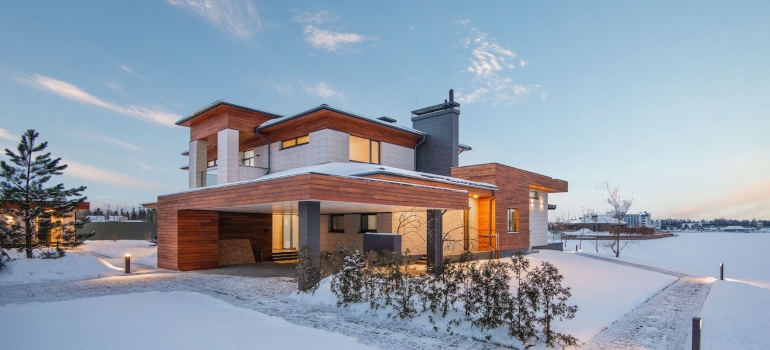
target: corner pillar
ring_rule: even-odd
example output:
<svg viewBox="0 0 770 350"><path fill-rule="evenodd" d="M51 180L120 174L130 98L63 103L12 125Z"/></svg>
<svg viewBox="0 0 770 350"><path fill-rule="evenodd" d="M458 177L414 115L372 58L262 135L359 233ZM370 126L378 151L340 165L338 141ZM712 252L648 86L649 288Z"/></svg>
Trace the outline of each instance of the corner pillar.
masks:
<svg viewBox="0 0 770 350"><path fill-rule="evenodd" d="M217 135L218 139L217 151L218 155L217 164L217 184L224 184L238 181L239 153L239 131L234 129L226 129L219 131Z"/></svg>
<svg viewBox="0 0 770 350"><path fill-rule="evenodd" d="M427 258L428 270L438 274L440 274L443 269L443 235L442 210L436 209L427 209Z"/></svg>
<svg viewBox="0 0 770 350"><path fill-rule="evenodd" d="M188 183L190 189L202 187L204 184L202 180L202 172L206 171L207 159L207 150L208 142L205 140L194 140L189 143L188 164Z"/></svg>
<svg viewBox="0 0 770 350"><path fill-rule="evenodd" d="M310 247L310 255L313 259L313 264L319 264L318 258L320 254L320 202L314 201L300 201L298 204L298 244L300 249L306 245ZM299 276L298 280L298 290L305 290L306 279L304 275L304 270L303 266L299 266L298 271ZM303 263L300 260L300 265Z"/></svg>

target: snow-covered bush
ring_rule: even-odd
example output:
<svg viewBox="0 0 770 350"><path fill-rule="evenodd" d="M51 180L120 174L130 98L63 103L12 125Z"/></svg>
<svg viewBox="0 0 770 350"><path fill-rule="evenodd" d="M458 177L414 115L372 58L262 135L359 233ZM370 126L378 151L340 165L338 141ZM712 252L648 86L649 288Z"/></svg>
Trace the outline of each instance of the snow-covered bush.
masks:
<svg viewBox="0 0 770 350"><path fill-rule="evenodd" d="M65 256L65 251L58 247L57 247L53 250L50 248L46 248L40 249L40 250L39 254L35 257L42 259L56 259L61 258Z"/></svg>
<svg viewBox="0 0 770 350"><path fill-rule="evenodd" d="M534 321L541 326L545 339L541 339L550 347L558 344L565 346L573 346L577 344L577 339L569 334L564 334L551 330L552 320L557 319L561 320L574 318L577 311L577 306L567 306L566 301L571 296L570 288L561 286L563 276L558 273L558 269L550 263L546 261L542 261L540 266L530 271L528 275L531 287L530 300L533 309L538 315Z"/></svg>
<svg viewBox="0 0 770 350"><path fill-rule="evenodd" d="M332 290L339 298L337 305L345 306L350 303L356 303L364 301L364 274L363 269L365 265L363 258L357 250L350 255L344 257L342 269L333 275L331 283Z"/></svg>

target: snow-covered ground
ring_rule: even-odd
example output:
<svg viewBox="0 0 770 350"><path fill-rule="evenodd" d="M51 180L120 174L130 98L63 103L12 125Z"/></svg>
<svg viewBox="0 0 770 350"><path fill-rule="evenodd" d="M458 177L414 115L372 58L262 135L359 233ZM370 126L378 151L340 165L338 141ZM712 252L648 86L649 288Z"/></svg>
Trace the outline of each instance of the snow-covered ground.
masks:
<svg viewBox="0 0 770 350"><path fill-rule="evenodd" d="M122 275L125 270L125 254L131 254L132 269L138 269L137 264L149 267L157 267L157 248L146 241L138 240L129 240L125 241L88 241L84 244L66 252L64 257L57 259L25 259L22 254L15 251L8 252L13 256L19 258L8 263L8 267L0 271L0 284L7 284L66 281L89 279L111 276Z"/></svg>
<svg viewBox="0 0 770 350"><path fill-rule="evenodd" d="M699 315L703 320L702 349L765 349L770 341L770 334L766 331L770 326L770 279L770 257L766 253L770 240L769 233L701 232L678 232L676 237L633 242L624 249L617 260L645 265L679 272L693 276L710 277L714 283ZM582 241L582 253L596 254L594 241ZM602 241L600 241L599 255L616 259L609 250L601 248ZM725 281L718 281L720 262L725 266ZM573 249L580 241L566 241L566 249Z"/></svg>
<svg viewBox="0 0 770 350"><path fill-rule="evenodd" d="M495 343L522 347L500 330L482 333L467 326L453 326L454 335L434 330L425 314L411 321L387 318L387 311L370 312L365 305L337 308L332 294L322 289L314 295L297 295L291 292L293 281L280 278L250 278L149 270L148 275L123 275L123 255L130 252L133 262L148 266L155 266L156 248L143 241L99 241L86 244L57 260L18 259L0 274L0 338L7 344L16 344L7 339L21 333L25 318L34 318L36 327L63 334L82 333L85 329L89 335L63 341L61 348L134 348L222 348L270 344L277 348L287 347L285 332L304 335L312 327L325 331L308 337L287 337L301 346L305 340L313 340L312 346L319 347L328 339L338 347L361 348L366 344L384 348L441 348L447 346L466 348L492 348ZM770 300L770 274L764 269L770 261L762 252L770 242L770 235L758 233L685 232L676 237L637 242L627 247L618 260L604 249L597 255L591 241L583 241L582 254L596 255L595 260L572 252L543 251L529 255L533 267L543 259L552 262L565 277L563 284L572 288L572 296L567 303L580 306L575 319L556 323L555 329L575 335L590 349L630 348L670 349L672 343L689 348L686 331L670 328L674 310L679 313L677 320L685 317L683 330L689 328L686 318L698 315L703 318L703 348L728 348L759 349L768 343ZM725 263L727 281L715 281L701 311L697 312L708 289L700 289L699 298L689 297L693 286L710 284L718 274L719 263ZM682 340L663 342L616 339L632 332L675 337ZM711 276L689 282L677 279L677 272L696 277ZM688 302L694 311L683 316L678 300ZM492 344L472 340L483 339L489 334ZM567 249L574 248L576 241L566 242ZM251 326L238 329L240 322ZM237 332L228 333L227 328L236 328ZM278 337L281 343L270 343Z"/></svg>
<svg viewBox="0 0 770 350"><path fill-rule="evenodd" d="M123 266L125 254L130 254L132 264L138 264L150 267L157 267L157 248L155 245L143 240L130 240L110 241L101 240L97 241L87 241L82 245L75 248L74 251L81 251L93 253L107 258L111 264Z"/></svg>
<svg viewBox="0 0 770 350"><path fill-rule="evenodd" d="M203 294L187 292L151 292L122 295L117 295L44 303L30 303L0 307L3 317L0 317L0 337L4 349L32 348L41 349L53 347L60 349L224 349L249 349L253 348L282 349L374 349L360 343L354 338L330 332L297 325L280 318L255 311L233 306L225 302ZM34 335L28 332L30 325L34 325L34 329L43 331L44 336Z"/></svg>
<svg viewBox="0 0 770 350"><path fill-rule="evenodd" d="M625 261L676 271L695 276L719 278L719 266L722 262L725 267L725 276L762 287L770 289L770 269L766 268L770 258L767 254L767 250L770 245L770 234L761 233L701 232L678 232L676 237L649 240L633 241L621 252L619 259ZM581 252L595 254L594 240L583 240ZM609 241L599 241L599 255L615 257L609 249L603 249L601 245ZM566 241L565 250L574 250L579 240Z"/></svg>

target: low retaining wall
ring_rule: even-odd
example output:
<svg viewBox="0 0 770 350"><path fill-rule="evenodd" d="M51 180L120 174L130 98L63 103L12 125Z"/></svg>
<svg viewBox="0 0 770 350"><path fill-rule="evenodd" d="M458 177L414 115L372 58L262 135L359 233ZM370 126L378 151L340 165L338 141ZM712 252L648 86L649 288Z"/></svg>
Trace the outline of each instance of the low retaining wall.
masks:
<svg viewBox="0 0 770 350"><path fill-rule="evenodd" d="M143 240L149 238L153 238L157 236L157 223L143 222L94 222L84 224L83 228L77 229L77 233L88 233L94 231L97 233L87 240Z"/></svg>

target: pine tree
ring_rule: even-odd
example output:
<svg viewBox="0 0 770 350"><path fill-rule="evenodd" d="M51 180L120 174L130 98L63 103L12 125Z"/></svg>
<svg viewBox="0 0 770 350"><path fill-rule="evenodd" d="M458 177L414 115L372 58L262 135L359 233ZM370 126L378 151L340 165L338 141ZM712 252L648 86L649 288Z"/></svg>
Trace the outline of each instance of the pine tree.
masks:
<svg viewBox="0 0 770 350"><path fill-rule="evenodd" d="M82 186L65 190L63 183L46 188L47 182L55 175L61 175L67 164L60 164L61 158L51 159L51 152L42 153L48 146L48 142L36 143L39 134L30 128L22 137L17 149L19 154L5 148L5 154L11 162L0 161L0 198L2 205L0 213L15 219L14 225L4 225L3 230L11 242L23 244L27 258L33 258L32 250L42 242L48 242L51 231L58 230L71 235L77 226L82 226L82 222L75 221L72 225L63 225L61 219L69 217L76 205L87 200L81 194L87 187ZM11 226L17 226L16 230Z"/></svg>
<svg viewBox="0 0 770 350"><path fill-rule="evenodd" d="M529 271L528 275L531 285L532 291L530 294L530 299L533 309L540 314L535 321L542 326L545 339L541 339L551 348L558 344L566 346L573 346L577 344L577 339L569 334L564 334L556 332L552 329L552 324L554 320L562 320L574 318L578 308L577 306L570 306L566 303L571 294L569 287L563 287L561 284L563 277L551 263L546 261L542 261L539 267Z"/></svg>

